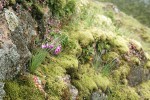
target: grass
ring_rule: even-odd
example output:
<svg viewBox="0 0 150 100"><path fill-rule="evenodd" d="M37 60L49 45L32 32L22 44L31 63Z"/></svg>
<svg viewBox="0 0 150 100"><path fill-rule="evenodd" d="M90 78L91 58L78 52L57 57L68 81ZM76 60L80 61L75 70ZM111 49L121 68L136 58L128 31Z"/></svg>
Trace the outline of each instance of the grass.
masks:
<svg viewBox="0 0 150 100"><path fill-rule="evenodd" d="M45 58L48 53L46 50L40 49L38 50L37 51L33 56L31 60L30 66L29 69L33 74L35 71L45 59Z"/></svg>
<svg viewBox="0 0 150 100"><path fill-rule="evenodd" d="M95 70L99 71L100 69L101 74L104 76L109 76L111 71L115 64L115 59L116 61L115 57L113 60L105 62L107 63L105 64L104 64L102 59L101 58L102 54L95 54L94 58L93 65L95 69Z"/></svg>

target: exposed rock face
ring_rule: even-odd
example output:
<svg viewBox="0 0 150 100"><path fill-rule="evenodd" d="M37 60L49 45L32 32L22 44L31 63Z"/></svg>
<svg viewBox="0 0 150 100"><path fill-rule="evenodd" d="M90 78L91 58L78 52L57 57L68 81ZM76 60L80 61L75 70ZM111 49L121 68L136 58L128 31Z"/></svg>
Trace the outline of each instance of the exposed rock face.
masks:
<svg viewBox="0 0 150 100"><path fill-rule="evenodd" d="M12 79L19 71L25 69L26 64L27 64L31 57L31 54L29 50L29 44L31 47L32 39L33 35L36 35L35 27L35 23L30 14L31 13L25 12L27 11L22 11L18 13L14 13L14 11L13 10L9 8L10 9L5 9L0 15L0 80ZM4 93L1 84L0 82L0 100L1 100L2 96L1 95L4 94Z"/></svg>

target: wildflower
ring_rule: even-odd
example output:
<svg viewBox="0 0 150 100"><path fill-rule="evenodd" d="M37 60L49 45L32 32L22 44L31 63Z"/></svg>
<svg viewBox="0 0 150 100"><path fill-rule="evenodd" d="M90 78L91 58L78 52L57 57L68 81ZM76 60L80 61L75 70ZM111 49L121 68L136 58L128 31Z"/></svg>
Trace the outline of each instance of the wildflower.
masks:
<svg viewBox="0 0 150 100"><path fill-rule="evenodd" d="M52 44L50 46L49 44L49 49L51 49L55 46Z"/></svg>
<svg viewBox="0 0 150 100"><path fill-rule="evenodd" d="M41 48L43 49L46 48L46 45L42 44Z"/></svg>
<svg viewBox="0 0 150 100"><path fill-rule="evenodd" d="M60 45L55 49L54 53L56 54L60 53L61 49L61 45Z"/></svg>
<svg viewBox="0 0 150 100"><path fill-rule="evenodd" d="M46 47L47 48L49 48L49 44L47 42Z"/></svg>

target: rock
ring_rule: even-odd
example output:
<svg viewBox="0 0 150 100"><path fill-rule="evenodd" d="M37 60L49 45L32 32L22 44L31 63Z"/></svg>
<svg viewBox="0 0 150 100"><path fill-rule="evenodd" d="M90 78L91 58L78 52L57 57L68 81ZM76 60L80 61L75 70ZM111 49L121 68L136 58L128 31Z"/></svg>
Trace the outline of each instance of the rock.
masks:
<svg viewBox="0 0 150 100"><path fill-rule="evenodd" d="M23 10L18 14L14 12L10 7L9 9L5 9L0 15L0 53L0 80L12 79L20 70L26 69L26 65L29 61L31 57L31 54L29 48L30 43L31 45L32 40L32 36L35 36L36 34L35 25L34 21L32 17L28 12Z"/></svg>
<svg viewBox="0 0 150 100"><path fill-rule="evenodd" d="M17 16L11 11L7 9L5 9L5 17L7 21L9 28L11 31L14 31L17 26L19 25L19 21Z"/></svg>
<svg viewBox="0 0 150 100"><path fill-rule="evenodd" d="M145 69L141 67L136 66L136 67L131 68L130 72L128 76L128 81L130 86L135 86L143 82L144 81L150 80L150 71L149 70L145 68Z"/></svg>
<svg viewBox="0 0 150 100"><path fill-rule="evenodd" d="M18 65L19 67L19 62L20 56L17 51L17 49L15 45L11 45L13 46L10 48L5 47L2 49L0 49L0 71L1 69L0 74L0 80L3 80L11 78L16 75L18 71L17 70ZM4 46L9 46L6 44L4 44Z"/></svg>
<svg viewBox="0 0 150 100"><path fill-rule="evenodd" d="M78 90L75 86L71 85L70 84L69 88L71 95L71 100L76 100L78 95Z"/></svg>
<svg viewBox="0 0 150 100"><path fill-rule="evenodd" d="M107 95L103 94L105 93L93 92L91 98L91 100L107 100Z"/></svg>
<svg viewBox="0 0 150 100"><path fill-rule="evenodd" d="M0 100L3 100L4 94L5 96L5 91L3 90L4 84L3 82L0 82Z"/></svg>
<svg viewBox="0 0 150 100"><path fill-rule="evenodd" d="M74 87L71 83L70 75L66 75L60 80L63 80L65 84L66 84L69 89L69 91L71 95L71 100L76 100L78 95L78 90L75 86Z"/></svg>

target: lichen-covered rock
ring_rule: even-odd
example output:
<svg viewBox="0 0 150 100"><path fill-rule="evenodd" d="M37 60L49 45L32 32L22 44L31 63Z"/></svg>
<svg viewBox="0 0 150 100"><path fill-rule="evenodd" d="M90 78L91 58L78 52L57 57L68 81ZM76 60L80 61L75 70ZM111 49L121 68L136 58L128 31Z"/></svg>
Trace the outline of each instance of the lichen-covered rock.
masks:
<svg viewBox="0 0 150 100"><path fill-rule="evenodd" d="M15 45L11 45L13 46L10 48L8 48L0 49L0 59L1 57L0 64L0 70L1 68L0 75L0 80L3 80L11 78L15 76L19 70L18 67L19 69L19 62L20 56L17 51L17 49ZM8 46L7 44L6 46Z"/></svg>
<svg viewBox="0 0 150 100"><path fill-rule="evenodd" d="M5 94L5 91L3 90L4 84L3 82L0 82L0 100L2 100Z"/></svg>
<svg viewBox="0 0 150 100"><path fill-rule="evenodd" d="M141 83L150 79L150 71L148 69L141 67L136 66L131 68L128 76L127 77L129 81L129 85L131 86L135 86Z"/></svg>
<svg viewBox="0 0 150 100"><path fill-rule="evenodd" d="M14 31L17 26L19 25L19 21L18 17L14 14L14 12L7 9L5 9L5 17L7 21L9 28L11 31Z"/></svg>

